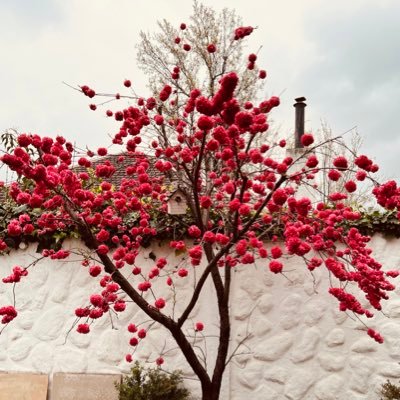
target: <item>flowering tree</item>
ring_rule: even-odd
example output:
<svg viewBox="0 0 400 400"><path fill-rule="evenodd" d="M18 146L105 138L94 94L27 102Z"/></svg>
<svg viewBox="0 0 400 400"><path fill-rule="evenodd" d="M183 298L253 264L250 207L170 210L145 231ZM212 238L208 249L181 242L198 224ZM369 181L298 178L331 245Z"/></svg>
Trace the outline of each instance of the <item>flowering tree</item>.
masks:
<svg viewBox="0 0 400 400"><path fill-rule="evenodd" d="M61 234L78 236L88 250L81 253L82 263L101 287L98 293L88 294L88 303L75 310L77 332L88 334L97 319L106 318L110 309L120 314L126 310L128 300L143 311L153 323L162 325L174 340L201 383L203 400L219 400L222 379L227 363L235 353L230 347L231 331L230 305L235 299L231 290L233 270L243 265L253 265L258 258L273 275L286 272L282 256L297 256L312 275L315 268L325 268L332 279L329 293L337 299L341 310L369 319L394 288L389 278L398 276L398 271L384 272L367 246L369 239L347 223L359 220L360 214L345 204L346 195L357 190L357 181L372 180L375 185L373 192L381 206L393 209L399 205L400 191L393 181L379 186L372 177L378 168L366 155L355 155L352 160L338 155L329 166L319 164L318 151L324 144L315 144L312 134L302 135L302 149L284 155L285 141L269 142L268 115L279 103L277 96L255 103L238 101L235 94L242 77L228 69L221 74L215 66L212 79L219 83L206 95L199 89L182 90L179 84L186 59L182 58L170 72L174 85L166 83L155 97L144 98L133 95L112 95L116 100L127 97L133 102L122 110L105 112L121 125L112 143L120 148L118 156L111 156L105 147L97 148L97 155L91 151L79 158L78 166L73 164L74 146L62 137L53 138L27 134L18 134L16 146L1 157L1 161L18 175L18 180L4 189L14 205L12 217L4 220L0 250L5 255L21 238L42 241L42 256L29 266L15 266L3 282L15 286L43 258L66 259L71 253L42 238ZM215 297L208 305L217 309L219 320L218 348L209 368L194 347L191 336L209 329L202 321L192 322L191 316L207 284L213 285ZM171 248L188 256L185 262L177 268L165 258L154 256L154 264L150 266L137 265L137 256L150 240L167 236ZM318 201L318 177L322 173L334 182L346 176L342 192L331 193L326 201ZM187 203L186 215L178 217L168 213L169 197L178 187ZM133 350L146 338L149 329L138 321L133 321L126 327L132 334L129 344ZM0 307L3 324L7 325L17 317L15 304ZM253 27L238 27L230 34L233 45L252 33ZM178 282L196 274L197 279L192 279L190 296L180 296ZM249 54L246 68L260 79L265 78L265 73L255 72L256 54ZM212 59L220 50L220 43L210 42L203 50ZM90 99L100 95L85 84L78 89ZM173 46L191 52L189 40L174 40ZM300 193L303 185L316 190L315 197L305 197ZM368 328L367 334L380 343L384 340L378 332ZM173 292L173 301L167 302L164 295L166 289ZM362 307L359 296L365 296L371 307ZM168 228L173 225L179 228L173 238ZM177 303L181 308L178 316L171 310ZM269 237L275 241L268 248L266 242ZM276 232L281 232L281 241L275 240ZM123 86L130 88L132 83L126 79ZM158 366L164 362L161 355L157 360ZM132 361L132 351L125 358ZM186 24L180 26L183 36Z"/></svg>

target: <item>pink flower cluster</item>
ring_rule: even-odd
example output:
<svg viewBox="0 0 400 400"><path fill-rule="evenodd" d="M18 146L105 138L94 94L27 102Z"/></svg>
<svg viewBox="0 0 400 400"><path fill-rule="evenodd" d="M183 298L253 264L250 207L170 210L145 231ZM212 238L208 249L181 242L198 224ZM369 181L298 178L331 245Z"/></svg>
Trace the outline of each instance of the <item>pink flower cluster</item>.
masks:
<svg viewBox="0 0 400 400"><path fill-rule="evenodd" d="M0 316L2 316L1 324L6 324L12 321L18 314L14 306L3 306L5 307L0 307Z"/></svg>
<svg viewBox="0 0 400 400"><path fill-rule="evenodd" d="M237 40L242 39L247 36L251 34L253 32L254 28L250 26L246 26L248 27L239 27L235 29L234 35L234 39Z"/></svg>
<svg viewBox="0 0 400 400"><path fill-rule="evenodd" d="M15 283L20 282L21 278L28 275L28 270L19 266L14 266L16 267L13 267L12 273L8 276L2 279L2 282L5 283Z"/></svg>

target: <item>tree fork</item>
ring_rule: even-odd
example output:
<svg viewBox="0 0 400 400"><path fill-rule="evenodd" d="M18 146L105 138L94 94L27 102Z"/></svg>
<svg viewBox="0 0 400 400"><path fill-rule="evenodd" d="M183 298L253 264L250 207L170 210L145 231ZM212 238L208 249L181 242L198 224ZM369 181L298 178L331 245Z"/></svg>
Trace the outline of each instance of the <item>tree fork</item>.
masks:
<svg viewBox="0 0 400 400"><path fill-rule="evenodd" d="M96 253L105 267L105 271L111 275L114 282L118 283L121 288L148 316L168 329L171 333L192 369L199 378L203 386L211 387L211 381L206 369L202 366L191 345L188 341L177 322L166 316L153 307L141 296L137 292L128 281L115 266L108 256ZM70 215L77 224L81 232L82 237L89 249L96 250L98 245L97 241L90 230L88 230L85 224L79 220L79 218L72 209L67 209Z"/></svg>

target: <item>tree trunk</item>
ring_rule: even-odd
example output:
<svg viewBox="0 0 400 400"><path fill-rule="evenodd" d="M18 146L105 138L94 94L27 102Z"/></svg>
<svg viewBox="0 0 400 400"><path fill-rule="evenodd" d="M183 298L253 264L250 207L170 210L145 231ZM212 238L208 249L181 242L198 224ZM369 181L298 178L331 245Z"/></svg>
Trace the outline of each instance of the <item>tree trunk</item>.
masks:
<svg viewBox="0 0 400 400"><path fill-rule="evenodd" d="M211 387L206 388L202 387L202 400L219 400L220 394L220 385L219 387L215 387L213 384Z"/></svg>

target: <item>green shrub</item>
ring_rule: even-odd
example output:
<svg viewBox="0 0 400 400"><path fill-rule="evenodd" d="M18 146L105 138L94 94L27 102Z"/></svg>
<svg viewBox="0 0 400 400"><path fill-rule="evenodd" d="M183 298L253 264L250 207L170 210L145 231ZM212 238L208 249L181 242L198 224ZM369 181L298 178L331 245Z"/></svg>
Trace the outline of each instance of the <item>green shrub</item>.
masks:
<svg viewBox="0 0 400 400"><path fill-rule="evenodd" d="M131 370L131 374L124 377L123 378L121 383L116 383L116 387L119 394L119 400L189 400L189 392L182 384L183 380L179 371L175 371L170 374L163 372L159 369L146 369L137 362Z"/></svg>
<svg viewBox="0 0 400 400"><path fill-rule="evenodd" d="M381 393L384 397L380 400L395 400L400 399L400 386L397 386L393 384L388 380L385 384L382 385L381 389Z"/></svg>

